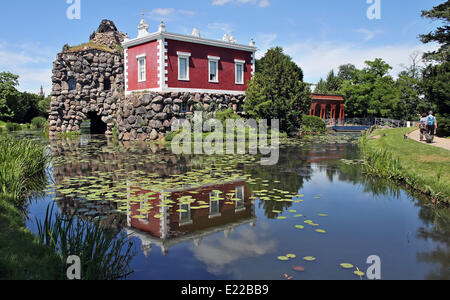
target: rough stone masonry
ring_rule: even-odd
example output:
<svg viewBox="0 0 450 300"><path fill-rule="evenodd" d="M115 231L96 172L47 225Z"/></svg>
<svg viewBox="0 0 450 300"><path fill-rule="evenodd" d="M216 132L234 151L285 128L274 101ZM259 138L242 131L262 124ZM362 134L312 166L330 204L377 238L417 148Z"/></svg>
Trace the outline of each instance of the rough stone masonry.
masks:
<svg viewBox="0 0 450 300"><path fill-rule="evenodd" d="M51 105L49 117L49 129L50 137L55 137L61 133L74 132L80 132L82 121L98 117L106 126L105 135L110 136L116 131L120 141L147 141L160 139L168 132L176 119L184 119L193 114L194 109L200 105L206 110L213 108L218 109L232 108L236 112L240 111L242 104L245 100L245 96L237 96L213 94L183 93L148 93L132 95L125 97L124 88L124 63L123 52L120 46L126 36L117 30L113 22L108 20L103 20L98 30L91 35L90 43L79 47L71 47L65 45L62 52L58 54L53 66Z"/></svg>

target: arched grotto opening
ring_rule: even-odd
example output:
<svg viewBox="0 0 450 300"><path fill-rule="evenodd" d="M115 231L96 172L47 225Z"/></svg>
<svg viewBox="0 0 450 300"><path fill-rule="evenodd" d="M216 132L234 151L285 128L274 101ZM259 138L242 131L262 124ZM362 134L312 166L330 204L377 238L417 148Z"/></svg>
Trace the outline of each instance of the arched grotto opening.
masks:
<svg viewBox="0 0 450 300"><path fill-rule="evenodd" d="M88 117L90 120L90 133L95 135L100 134L105 134L107 130L107 124L104 123L99 115L95 112L90 112L88 113Z"/></svg>

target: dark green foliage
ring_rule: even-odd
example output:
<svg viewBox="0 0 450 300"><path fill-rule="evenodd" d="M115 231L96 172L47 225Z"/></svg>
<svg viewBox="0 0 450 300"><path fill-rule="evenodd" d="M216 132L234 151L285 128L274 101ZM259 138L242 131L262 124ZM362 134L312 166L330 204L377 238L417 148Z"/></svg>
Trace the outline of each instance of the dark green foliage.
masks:
<svg viewBox="0 0 450 300"><path fill-rule="evenodd" d="M295 134L299 129L301 125L302 115L308 111L311 103L309 87L302 81L303 77L303 73L299 67L295 64L289 56L285 55L282 48L277 47L269 50L265 55L258 63L258 69L253 79L249 81L244 108L247 114L250 118L271 120L276 119L280 120L280 130L289 134Z"/></svg>
<svg viewBox="0 0 450 300"><path fill-rule="evenodd" d="M22 130L22 126L20 124L14 123L10 122L12 123L7 123L6 126L6 130L9 132L18 131Z"/></svg>
<svg viewBox="0 0 450 300"><path fill-rule="evenodd" d="M443 136L450 136L450 62L446 62L439 65L430 65L424 70L423 81L423 87L426 99L433 104L436 109L438 124L438 135Z"/></svg>
<svg viewBox="0 0 450 300"><path fill-rule="evenodd" d="M326 125L325 121L318 117L314 116L303 115L303 125L302 130L304 134L322 134L326 132Z"/></svg>
<svg viewBox="0 0 450 300"><path fill-rule="evenodd" d="M346 102L346 109L350 117L387 117L400 119L402 114L402 109L400 93L396 86L396 81L387 73L393 68L379 58L372 61L366 61L366 67L361 70L353 70L351 80L345 80L340 91L345 96Z"/></svg>
<svg viewBox="0 0 450 300"><path fill-rule="evenodd" d="M449 23L450 19L450 1L447 0L446 2L439 5L430 10L426 11L422 11L422 17L426 17L435 21L437 20L442 22L442 26L440 26L434 31L427 34L420 35L420 38L423 43L430 43L435 42L440 44L440 48L436 51L425 53L424 58L428 60L432 60L442 62L446 62L450 61L450 27Z"/></svg>
<svg viewBox="0 0 450 300"><path fill-rule="evenodd" d="M13 74L8 72L0 72L0 120L18 123L30 123L33 118L39 116L47 118L48 116L47 112L50 108L50 97L44 98L35 94L24 92L19 92L17 89L19 76Z"/></svg>
<svg viewBox="0 0 450 300"><path fill-rule="evenodd" d="M47 119L43 117L34 117L31 122L32 128L37 129L44 129L46 125L47 121Z"/></svg>

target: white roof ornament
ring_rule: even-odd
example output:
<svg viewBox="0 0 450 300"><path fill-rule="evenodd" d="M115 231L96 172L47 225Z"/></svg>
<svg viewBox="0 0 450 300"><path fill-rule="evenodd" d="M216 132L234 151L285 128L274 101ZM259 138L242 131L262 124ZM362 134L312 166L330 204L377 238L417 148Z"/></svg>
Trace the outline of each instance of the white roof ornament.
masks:
<svg viewBox="0 0 450 300"><path fill-rule="evenodd" d="M252 38L249 45L253 47L255 47L256 44L253 38Z"/></svg>
<svg viewBox="0 0 450 300"><path fill-rule="evenodd" d="M229 42L230 37L229 36L227 33L225 33L222 39L223 41L228 42Z"/></svg>
<svg viewBox="0 0 450 300"><path fill-rule="evenodd" d="M163 21L162 20L158 28L158 32L166 32L166 27Z"/></svg>
<svg viewBox="0 0 450 300"><path fill-rule="evenodd" d="M140 22L138 26L138 38L144 37L150 34L148 32L149 27L145 20L144 15Z"/></svg>
<svg viewBox="0 0 450 300"><path fill-rule="evenodd" d="M199 29L195 28L194 27L192 34L192 36L200 38L201 37Z"/></svg>
<svg viewBox="0 0 450 300"><path fill-rule="evenodd" d="M232 43L237 43L237 41L232 34L229 39L229 42Z"/></svg>

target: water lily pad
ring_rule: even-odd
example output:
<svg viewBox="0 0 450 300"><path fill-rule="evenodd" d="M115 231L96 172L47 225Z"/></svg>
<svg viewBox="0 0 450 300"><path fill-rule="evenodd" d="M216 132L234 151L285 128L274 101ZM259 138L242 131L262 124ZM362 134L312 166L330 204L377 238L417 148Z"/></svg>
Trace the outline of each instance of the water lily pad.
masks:
<svg viewBox="0 0 450 300"><path fill-rule="evenodd" d="M279 255L278 260L282 261L286 261L290 259L286 256L280 256Z"/></svg>
<svg viewBox="0 0 450 300"><path fill-rule="evenodd" d="M286 257L291 258L295 258L298 257L294 254L287 254Z"/></svg>
<svg viewBox="0 0 450 300"><path fill-rule="evenodd" d="M314 231L317 231L315 232L322 233L326 233L326 231L322 229L318 229Z"/></svg>
<svg viewBox="0 0 450 300"><path fill-rule="evenodd" d="M311 256L307 256L303 258L305 261L314 261L317 259L315 257Z"/></svg>
<svg viewBox="0 0 450 300"><path fill-rule="evenodd" d="M276 218L279 220L283 220L287 219L287 217L281 216Z"/></svg>
<svg viewBox="0 0 450 300"><path fill-rule="evenodd" d="M303 229L306 228L302 225L296 225L295 227L298 229Z"/></svg>
<svg viewBox="0 0 450 300"><path fill-rule="evenodd" d="M344 263L340 264L341 267L345 269L352 269L355 267L351 264L347 263Z"/></svg>

